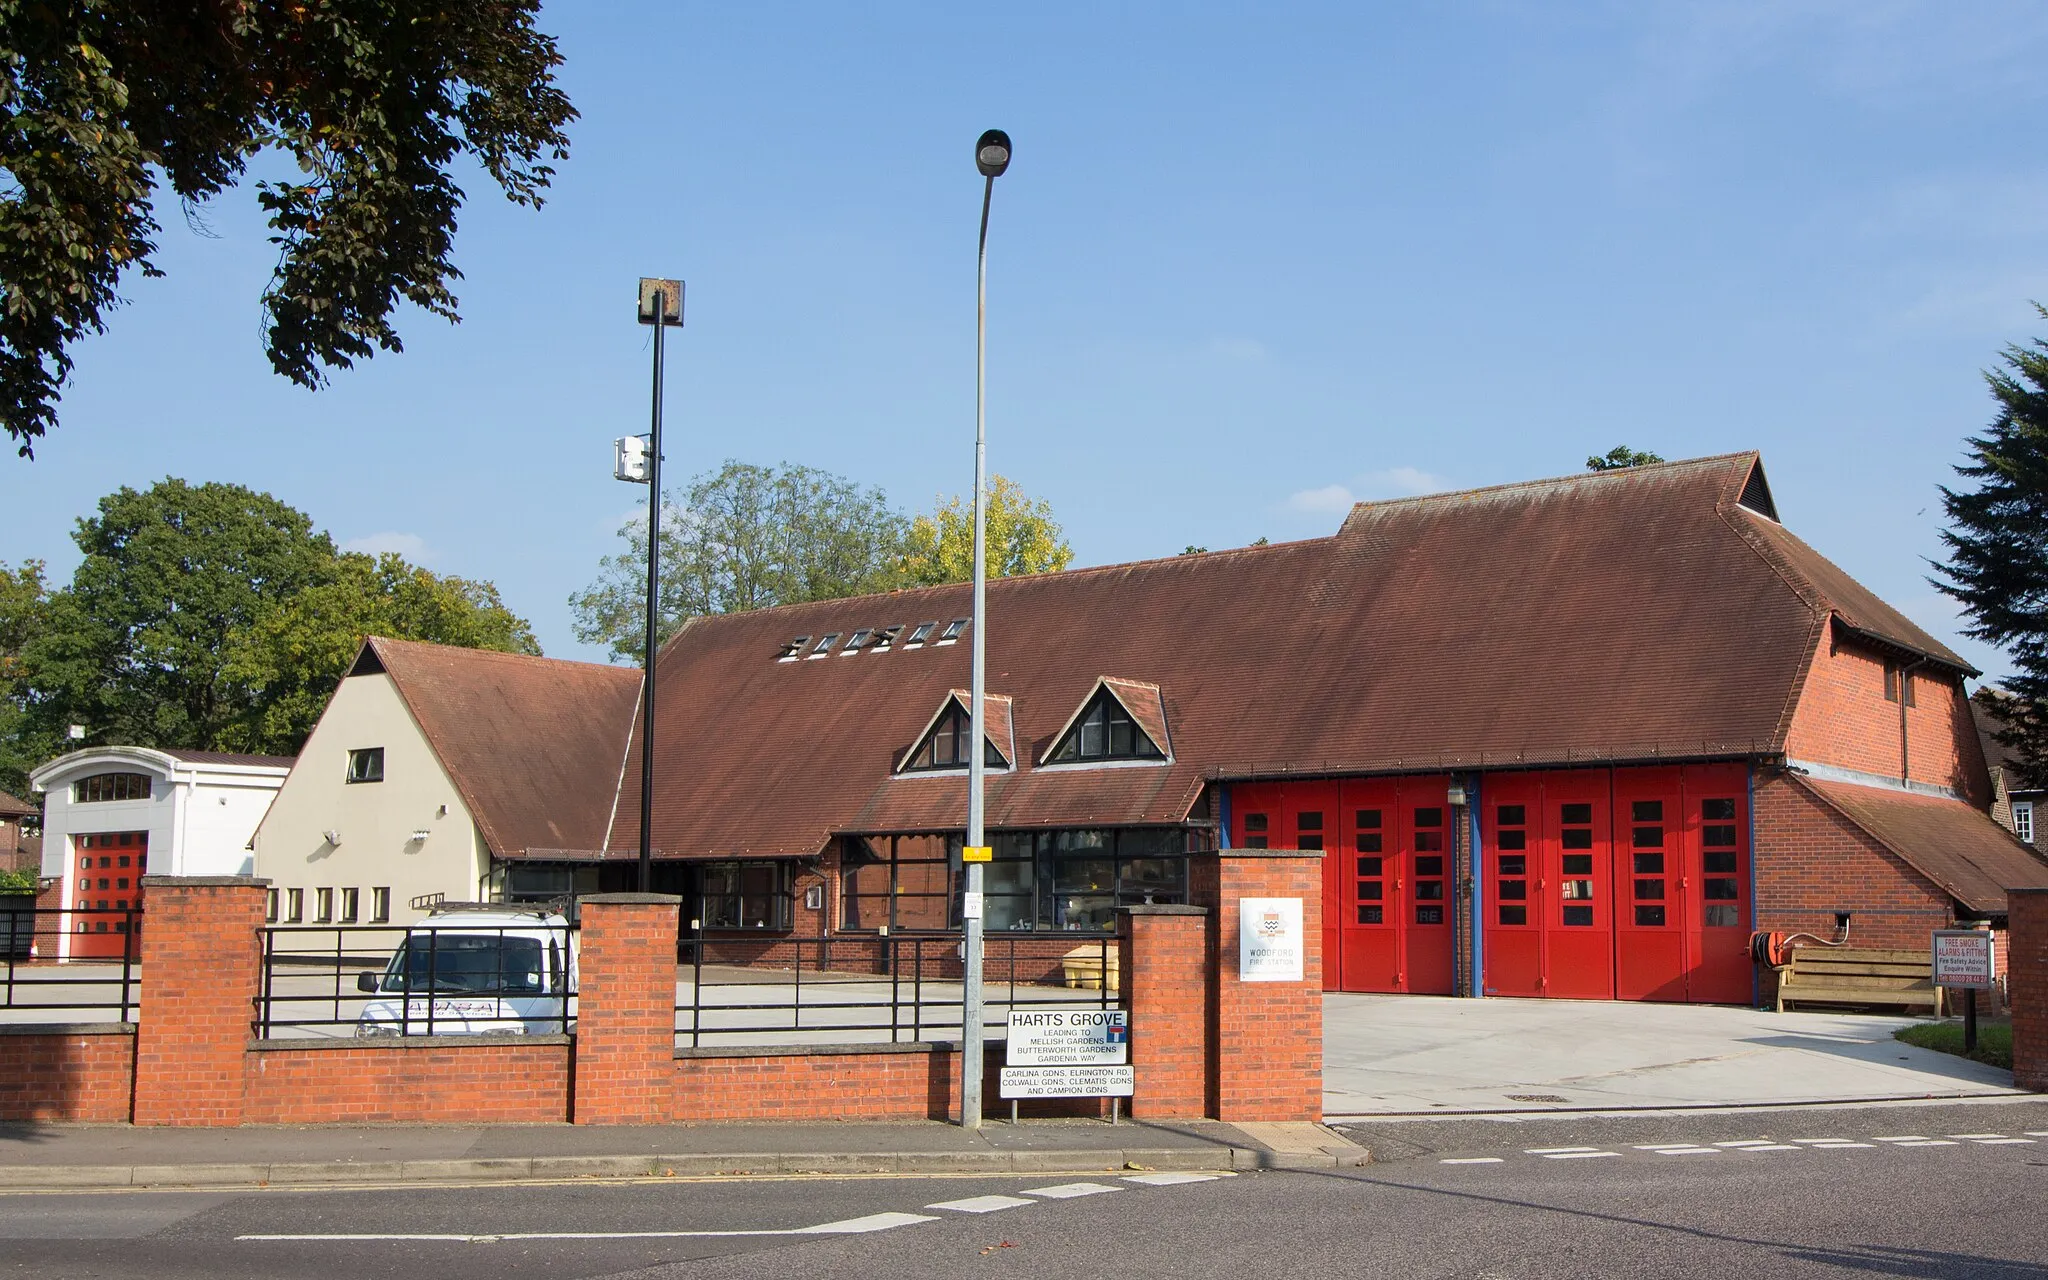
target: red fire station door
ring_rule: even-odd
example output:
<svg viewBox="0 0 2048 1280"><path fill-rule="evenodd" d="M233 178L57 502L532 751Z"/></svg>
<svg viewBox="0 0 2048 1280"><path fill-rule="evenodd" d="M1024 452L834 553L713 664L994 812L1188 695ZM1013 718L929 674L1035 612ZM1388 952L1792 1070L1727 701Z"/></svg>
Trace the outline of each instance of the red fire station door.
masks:
<svg viewBox="0 0 2048 1280"><path fill-rule="evenodd" d="M125 911L142 906L141 878L146 872L148 833L142 832L84 834L74 837L72 906L78 913L70 918L72 958L119 958L130 944L130 918Z"/></svg>
<svg viewBox="0 0 2048 1280"><path fill-rule="evenodd" d="M1486 994L1608 1000L1614 996L1609 776L1602 770L1487 775L1481 786L1482 839L1485 852L1484 965Z"/></svg>
<svg viewBox="0 0 2048 1280"><path fill-rule="evenodd" d="M1683 1002L1686 998L1688 968L1686 902L1696 894L1698 881L1688 869L1684 838L1686 819L1679 767L1617 770L1614 801L1616 844L1613 893L1620 906L1616 923L1617 994L1621 999Z"/></svg>
<svg viewBox="0 0 2048 1280"><path fill-rule="evenodd" d="M1684 902L1689 964L1686 998L1692 1002L1747 1003L1754 998L1753 967L1747 950L1752 918L1747 771L1744 765L1686 766L1683 777L1684 828L1683 835L1684 876L1697 888Z"/></svg>

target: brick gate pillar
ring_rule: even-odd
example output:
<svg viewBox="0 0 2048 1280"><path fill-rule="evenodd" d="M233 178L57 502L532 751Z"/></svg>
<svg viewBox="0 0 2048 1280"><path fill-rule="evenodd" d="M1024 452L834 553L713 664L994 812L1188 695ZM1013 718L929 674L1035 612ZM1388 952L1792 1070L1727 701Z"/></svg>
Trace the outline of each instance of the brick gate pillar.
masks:
<svg viewBox="0 0 2048 1280"><path fill-rule="evenodd" d="M673 895L626 893L594 895L580 899L579 992L573 1078L573 1121L579 1124L665 1124L673 1121L675 1092L674 1037L679 897Z"/></svg>
<svg viewBox="0 0 2048 1280"><path fill-rule="evenodd" d="M1225 1121L1321 1121L1323 1081L1322 853L1316 851L1233 849L1195 859L1195 900L1213 906L1214 1013L1212 1019L1212 1116ZM1299 982L1244 981L1239 973L1241 900L1249 898L1299 899L1302 904L1303 977Z"/></svg>
<svg viewBox="0 0 2048 1280"><path fill-rule="evenodd" d="M250 877L143 876L146 907L142 920L140 992L133 1111L135 1125L193 1126L239 1126L243 1118L245 1057L260 988L267 880Z"/></svg>
<svg viewBox="0 0 2048 1280"><path fill-rule="evenodd" d="M2012 1026L2014 1083L2018 1087L2048 1092L2048 889L2018 889L2009 891L2007 976Z"/></svg>
<svg viewBox="0 0 2048 1280"><path fill-rule="evenodd" d="M1208 971L1208 909L1199 906L1143 905L1120 909L1119 944L1121 1004L1129 1013L1133 1029L1130 1059L1135 1068L1137 1092L1131 1100L1131 1114L1148 1119L1200 1119L1207 1114L1212 1027Z"/></svg>

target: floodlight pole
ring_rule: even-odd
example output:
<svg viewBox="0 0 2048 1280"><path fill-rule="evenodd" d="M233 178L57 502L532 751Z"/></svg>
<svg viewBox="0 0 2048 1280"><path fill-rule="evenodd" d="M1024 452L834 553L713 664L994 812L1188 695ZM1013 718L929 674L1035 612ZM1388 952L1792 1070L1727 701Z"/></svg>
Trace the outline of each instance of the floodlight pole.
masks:
<svg viewBox="0 0 2048 1280"><path fill-rule="evenodd" d="M652 409L647 471L650 497L649 504L643 671L640 830L638 857L638 887L641 892L652 892L652 837L654 774L655 662L658 638L659 526L661 510L660 466L662 453L662 436L665 328L682 326L682 282L643 278L640 283L639 323L653 325Z"/></svg>
<svg viewBox="0 0 2048 1280"><path fill-rule="evenodd" d="M984 846L986 598L985 360L986 346L986 242L993 183L1008 165L1011 150L1008 136L992 129L977 141L977 167L985 178L977 259L976 416L968 802L966 846L978 850ZM984 1066L983 1024L984 930L983 911L984 863L965 860L963 915L962 1127L981 1128Z"/></svg>

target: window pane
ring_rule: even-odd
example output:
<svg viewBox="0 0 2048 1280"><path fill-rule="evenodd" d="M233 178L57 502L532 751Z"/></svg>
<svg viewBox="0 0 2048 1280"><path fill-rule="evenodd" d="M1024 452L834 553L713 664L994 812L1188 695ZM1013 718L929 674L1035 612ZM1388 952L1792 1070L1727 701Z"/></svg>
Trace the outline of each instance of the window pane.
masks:
<svg viewBox="0 0 2048 1280"><path fill-rule="evenodd" d="M1503 925L1527 925L1527 906L1513 905L1503 905L1498 908L1499 918L1499 923Z"/></svg>
<svg viewBox="0 0 2048 1280"><path fill-rule="evenodd" d="M1737 880L1730 878L1710 878L1704 881L1704 899L1709 900L1719 900L1730 901L1739 899Z"/></svg>
<svg viewBox="0 0 2048 1280"><path fill-rule="evenodd" d="M1377 901L1383 899L1383 881L1375 879L1360 881L1357 885L1357 897L1362 900Z"/></svg>
<svg viewBox="0 0 2048 1280"><path fill-rule="evenodd" d="M1500 855L1497 859L1498 873L1502 876L1521 876L1526 874L1526 855L1519 854L1515 855Z"/></svg>
<svg viewBox="0 0 2048 1280"><path fill-rule="evenodd" d="M1383 860L1378 857L1358 857L1356 861L1356 876L1375 878L1382 876Z"/></svg>
<svg viewBox="0 0 2048 1280"><path fill-rule="evenodd" d="M1658 827L1637 826L1632 830L1632 845L1636 848L1662 848L1664 843L1664 828Z"/></svg>
<svg viewBox="0 0 2048 1280"><path fill-rule="evenodd" d="M1498 883L1498 897L1505 901L1521 901L1527 899L1527 884L1526 880L1503 880Z"/></svg>
<svg viewBox="0 0 2048 1280"><path fill-rule="evenodd" d="M1652 800L1650 801L1633 801L1631 807L1632 821L1639 823L1660 823L1663 818L1663 806L1661 801Z"/></svg>
<svg viewBox="0 0 2048 1280"><path fill-rule="evenodd" d="M1245 843L1247 848L1263 849L1269 847L1269 840L1268 836L1261 834L1248 836Z"/></svg>
<svg viewBox="0 0 2048 1280"><path fill-rule="evenodd" d="M1568 900L1591 900L1593 896L1593 881L1585 879L1570 879L1561 882L1562 898Z"/></svg>
<svg viewBox="0 0 2048 1280"><path fill-rule="evenodd" d="M1591 829L1566 829L1561 832L1561 846L1566 849L1589 849L1593 847L1593 834Z"/></svg>
<svg viewBox="0 0 2048 1280"><path fill-rule="evenodd" d="M1302 850L1313 851L1319 851L1323 849L1323 837L1319 834L1306 834L1298 838L1296 847Z"/></svg>
<svg viewBox="0 0 2048 1280"><path fill-rule="evenodd" d="M1636 878L1634 882L1634 898L1644 900L1660 900L1664 898L1665 881L1661 878Z"/></svg>
<svg viewBox="0 0 2048 1280"><path fill-rule="evenodd" d="M1444 897L1444 882L1440 880L1418 880L1416 884L1416 898L1421 901L1441 901Z"/></svg>
<svg viewBox="0 0 2048 1280"><path fill-rule="evenodd" d="M1360 852L1377 853L1382 852L1382 834L1377 832L1360 832L1355 837L1356 850Z"/></svg>
<svg viewBox="0 0 2048 1280"><path fill-rule="evenodd" d="M1738 910L1735 906L1716 905L1705 907L1703 924L1710 927L1734 927L1738 925Z"/></svg>
<svg viewBox="0 0 2048 1280"><path fill-rule="evenodd" d="M1524 805L1502 805L1497 808L1497 823L1501 826L1521 826L1526 824L1526 811Z"/></svg>
<svg viewBox="0 0 2048 1280"><path fill-rule="evenodd" d="M1443 810L1438 807L1426 807L1414 809L1414 826L1420 828L1439 827L1443 825Z"/></svg>
<svg viewBox="0 0 2048 1280"><path fill-rule="evenodd" d="M1594 924L1594 909L1590 906L1575 906L1567 905L1562 908L1562 923L1567 926L1590 926Z"/></svg>
<svg viewBox="0 0 2048 1280"><path fill-rule="evenodd" d="M1719 798L1702 801L1702 817L1709 821L1721 820L1725 821L1734 819L1736 815L1736 801L1731 798Z"/></svg>
<svg viewBox="0 0 2048 1280"><path fill-rule="evenodd" d="M1521 850L1526 848L1526 830L1502 830L1497 833L1496 842L1498 848L1505 850Z"/></svg>
<svg viewBox="0 0 2048 1280"><path fill-rule="evenodd" d="M1425 830L1414 832L1414 848L1419 851L1438 851L1443 849L1443 832L1439 830Z"/></svg>
<svg viewBox="0 0 2048 1280"><path fill-rule="evenodd" d="M1323 814L1319 811L1305 811L1297 814L1297 828L1301 831L1320 831L1323 826Z"/></svg>
<svg viewBox="0 0 2048 1280"><path fill-rule="evenodd" d="M1371 924L1375 925L1383 923L1383 907L1376 905L1360 905L1357 909L1358 920L1359 924Z"/></svg>
<svg viewBox="0 0 2048 1280"><path fill-rule="evenodd" d="M1428 905L1418 905L1415 910L1416 923L1424 925L1439 925L1443 923L1444 915L1444 910L1442 906Z"/></svg>
<svg viewBox="0 0 2048 1280"><path fill-rule="evenodd" d="M1592 820L1592 806L1587 802L1561 805L1561 821L1565 824L1590 824Z"/></svg>
<svg viewBox="0 0 2048 1280"><path fill-rule="evenodd" d="M1661 874L1664 870L1664 855L1660 853L1638 853L1633 856L1634 871L1638 874Z"/></svg>
<svg viewBox="0 0 2048 1280"><path fill-rule="evenodd" d="M1114 757L1127 757L1134 754L1134 727L1131 721L1119 717L1111 723L1109 741L1109 754Z"/></svg>
<svg viewBox="0 0 2048 1280"><path fill-rule="evenodd" d="M1356 821L1355 825L1361 828L1376 829L1382 826L1382 814L1380 809L1361 809L1356 811Z"/></svg>
<svg viewBox="0 0 2048 1280"><path fill-rule="evenodd" d="M1444 859L1440 856L1420 856L1414 860L1415 874L1419 877L1439 877L1443 875Z"/></svg>
<svg viewBox="0 0 2048 1280"><path fill-rule="evenodd" d="M1658 905L1651 906L1635 906L1634 912L1636 926L1646 927L1663 926L1665 922L1665 907Z"/></svg>
<svg viewBox="0 0 2048 1280"><path fill-rule="evenodd" d="M1591 875L1593 870L1593 857L1589 854L1563 855L1561 860L1563 872L1567 875Z"/></svg>
<svg viewBox="0 0 2048 1280"><path fill-rule="evenodd" d="M1710 851L1703 854L1703 869L1710 873L1732 873L1737 871L1737 854L1733 851Z"/></svg>
<svg viewBox="0 0 2048 1280"><path fill-rule="evenodd" d="M1711 847L1729 847L1737 844L1737 834L1736 827L1732 825L1709 825L1703 829L1702 844Z"/></svg>
<svg viewBox="0 0 2048 1280"><path fill-rule="evenodd" d="M1244 814L1243 829L1248 832L1268 830L1268 816L1264 813L1263 812Z"/></svg>

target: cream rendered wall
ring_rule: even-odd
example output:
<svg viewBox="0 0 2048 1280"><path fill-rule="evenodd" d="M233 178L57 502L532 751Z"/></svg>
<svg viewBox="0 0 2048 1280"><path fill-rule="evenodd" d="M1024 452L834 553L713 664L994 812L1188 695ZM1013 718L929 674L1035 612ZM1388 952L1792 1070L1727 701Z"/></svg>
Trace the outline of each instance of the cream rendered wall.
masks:
<svg viewBox="0 0 2048 1280"><path fill-rule="evenodd" d="M303 924L316 923L316 888L332 888L338 917L342 887L360 890L359 924L372 923L372 888L389 887L393 923L408 923L425 914L408 906L413 897L438 892L453 900L477 900L489 859L468 809L387 674L354 675L343 679L255 835L255 875L270 879L278 890L282 923L287 889L303 889ZM352 784L346 781L349 751L369 747L384 748L384 781Z"/></svg>

